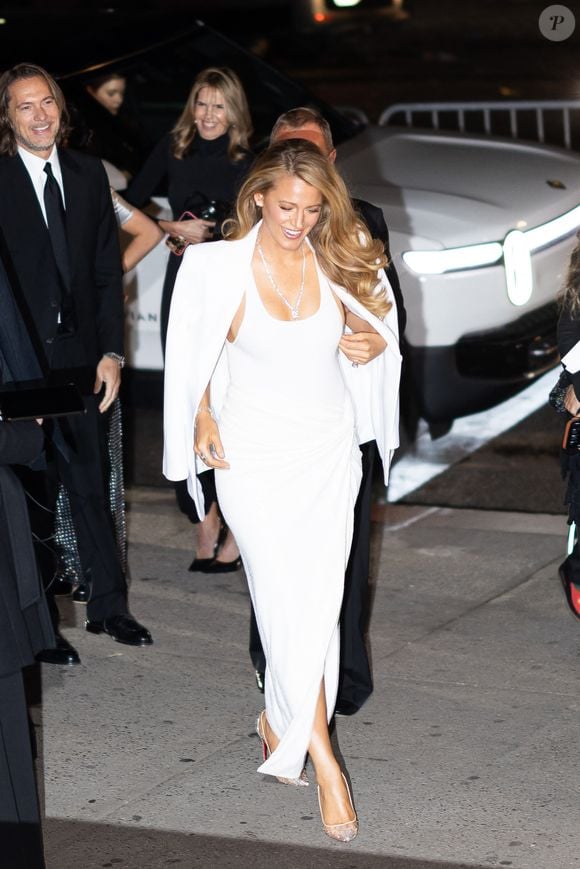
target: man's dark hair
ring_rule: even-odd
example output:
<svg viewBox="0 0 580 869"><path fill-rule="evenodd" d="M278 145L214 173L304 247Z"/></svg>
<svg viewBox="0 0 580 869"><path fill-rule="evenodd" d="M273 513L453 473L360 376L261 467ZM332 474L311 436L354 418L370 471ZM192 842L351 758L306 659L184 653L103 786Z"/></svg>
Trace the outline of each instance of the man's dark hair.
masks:
<svg viewBox="0 0 580 869"><path fill-rule="evenodd" d="M14 66L4 72L0 77L0 155L8 155L12 156L17 153L17 144L8 112L9 102L9 88L17 81L38 77L44 79L57 105L60 115L60 127L56 140L56 145L60 144L68 132L68 114L64 94L52 76L40 66L29 63L22 63Z"/></svg>

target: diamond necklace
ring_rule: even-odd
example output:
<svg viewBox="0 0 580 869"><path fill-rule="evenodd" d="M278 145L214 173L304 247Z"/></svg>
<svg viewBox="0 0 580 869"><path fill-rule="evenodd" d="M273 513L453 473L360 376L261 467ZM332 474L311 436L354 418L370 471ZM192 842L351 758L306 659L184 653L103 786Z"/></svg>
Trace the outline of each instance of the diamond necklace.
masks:
<svg viewBox="0 0 580 869"><path fill-rule="evenodd" d="M292 320L298 319L299 315L299 307L301 303L305 286L305 274L306 258L304 240L302 243L302 270L300 288L293 306L279 288L272 274L271 270L263 252L259 239L256 245L267 275L272 286L279 297L289 309L291 313Z"/></svg>

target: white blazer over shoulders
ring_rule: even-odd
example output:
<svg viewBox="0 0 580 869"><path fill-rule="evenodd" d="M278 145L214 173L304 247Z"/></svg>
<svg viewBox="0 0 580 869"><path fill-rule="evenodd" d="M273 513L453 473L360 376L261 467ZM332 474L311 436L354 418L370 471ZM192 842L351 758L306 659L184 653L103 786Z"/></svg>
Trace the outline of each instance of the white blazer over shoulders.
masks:
<svg viewBox="0 0 580 869"><path fill-rule="evenodd" d="M200 517L204 516L203 494L196 474L208 469L196 456L193 449L195 415L207 386L211 380L211 403L218 416L224 399L229 379L225 342L232 321L241 303L248 281L252 279L251 264L260 222L244 238L233 241L224 240L188 246L178 272L171 304L166 347L164 397L164 442L163 473L167 479L175 481L187 479L189 492L193 499ZM393 305L383 321L375 316L343 288L331 282L331 287L347 308L370 324L387 342L387 350L368 364L354 368L341 352L340 358L344 379L353 401L355 413L361 413L364 402L366 416L370 416L374 436L383 464L386 483L393 450L399 445L399 389L401 365L395 300L385 273L381 270L380 275Z"/></svg>

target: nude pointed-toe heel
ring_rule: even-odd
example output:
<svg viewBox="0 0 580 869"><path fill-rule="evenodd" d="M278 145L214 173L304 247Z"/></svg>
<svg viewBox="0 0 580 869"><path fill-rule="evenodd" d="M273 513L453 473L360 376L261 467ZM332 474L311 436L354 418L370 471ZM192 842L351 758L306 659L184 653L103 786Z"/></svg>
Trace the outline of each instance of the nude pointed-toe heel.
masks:
<svg viewBox="0 0 580 869"><path fill-rule="evenodd" d="M262 743L263 755L264 761L268 759L272 752L266 737L264 723L266 713L264 709L259 715L256 722L256 731ZM287 784L297 787L302 787L309 786L306 771L304 768L301 774L298 778L287 778L279 776L274 776L280 783Z"/></svg>
<svg viewBox="0 0 580 869"><path fill-rule="evenodd" d="M342 842L347 843L351 841L356 837L359 827L357 815L353 805L350 789L347 780L342 772L342 777L346 788L352 813L352 820L336 824L327 824L325 821L320 798L320 788L318 785L318 798L320 813L324 831L329 837Z"/></svg>

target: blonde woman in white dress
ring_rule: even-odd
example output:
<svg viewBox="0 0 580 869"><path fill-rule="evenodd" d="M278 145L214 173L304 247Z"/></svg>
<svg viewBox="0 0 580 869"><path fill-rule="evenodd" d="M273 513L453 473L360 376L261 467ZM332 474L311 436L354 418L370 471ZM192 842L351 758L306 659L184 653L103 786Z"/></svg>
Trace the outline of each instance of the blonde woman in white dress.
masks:
<svg viewBox="0 0 580 869"><path fill-rule="evenodd" d="M189 247L179 272L170 315L166 357L164 474L170 479L188 479L190 492L202 509L198 472L214 467L219 503L239 545L266 657L265 707L256 725L264 746L264 761L258 771L292 784L307 784L304 769L307 754L314 765L324 831L344 843L355 837L359 826L347 781L333 753L328 727L336 699L339 652L338 623L352 532L352 516L362 469L357 434L357 414L372 422L386 472L398 438L398 392L400 369L396 313L384 271L385 255L353 211L345 185L330 162L307 140L287 140L268 149L258 159L238 194L236 217L225 230L226 240ZM377 331L377 355L372 359L342 340L346 331Z"/></svg>

